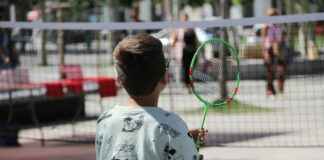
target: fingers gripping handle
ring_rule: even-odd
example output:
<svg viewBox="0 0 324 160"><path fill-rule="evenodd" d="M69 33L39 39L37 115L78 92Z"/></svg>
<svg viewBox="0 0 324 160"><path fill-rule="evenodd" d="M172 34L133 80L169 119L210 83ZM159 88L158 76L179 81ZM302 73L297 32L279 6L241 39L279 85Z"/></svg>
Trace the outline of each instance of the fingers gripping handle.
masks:
<svg viewBox="0 0 324 160"><path fill-rule="evenodd" d="M205 103L205 107L202 121L200 128L201 131L204 127L205 120L209 106L206 104ZM196 147L199 152L200 144L201 140L199 135L197 136Z"/></svg>

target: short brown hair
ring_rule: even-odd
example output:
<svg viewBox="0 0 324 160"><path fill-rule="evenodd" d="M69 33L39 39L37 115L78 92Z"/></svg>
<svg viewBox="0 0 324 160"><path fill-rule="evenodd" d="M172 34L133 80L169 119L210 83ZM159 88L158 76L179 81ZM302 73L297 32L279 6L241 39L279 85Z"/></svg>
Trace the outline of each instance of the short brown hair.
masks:
<svg viewBox="0 0 324 160"><path fill-rule="evenodd" d="M123 39L116 47L114 51L114 58L116 65L117 74L121 84L130 95L135 96L140 96L149 95L155 90L156 86L161 79L165 73L165 62L161 41L149 35L135 35L133 36L129 36Z"/></svg>
<svg viewBox="0 0 324 160"><path fill-rule="evenodd" d="M269 16L277 16L278 14L278 10L274 8L270 8L266 11L266 15Z"/></svg>

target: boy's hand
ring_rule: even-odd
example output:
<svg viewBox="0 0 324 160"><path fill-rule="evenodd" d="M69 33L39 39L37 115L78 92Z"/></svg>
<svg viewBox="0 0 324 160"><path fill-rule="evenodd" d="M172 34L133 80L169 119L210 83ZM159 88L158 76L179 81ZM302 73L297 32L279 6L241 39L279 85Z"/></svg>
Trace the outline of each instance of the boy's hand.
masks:
<svg viewBox="0 0 324 160"><path fill-rule="evenodd" d="M208 130L203 128L204 129L195 128L197 129L191 129L190 132L193 137L194 142L196 143L198 135L200 138L200 144L202 145L204 144L205 136L208 132Z"/></svg>

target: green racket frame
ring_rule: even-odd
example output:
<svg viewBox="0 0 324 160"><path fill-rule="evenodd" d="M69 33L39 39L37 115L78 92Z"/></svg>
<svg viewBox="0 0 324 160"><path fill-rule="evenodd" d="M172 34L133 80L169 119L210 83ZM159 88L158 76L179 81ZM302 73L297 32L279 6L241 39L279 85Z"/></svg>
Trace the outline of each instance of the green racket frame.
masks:
<svg viewBox="0 0 324 160"><path fill-rule="evenodd" d="M219 107L223 106L232 101L238 90L238 89L240 82L240 67L239 69L240 64L240 60L237 52L235 48L229 43L228 42L218 38L213 38L206 41L198 47L192 59L189 70L189 75L190 83L192 90L195 95L200 101L204 103L205 107L202 122L200 128L201 130L204 126L205 120L207 112L209 107ZM200 50L208 43L212 42L213 41L217 41L224 44L225 46L229 47L232 52L234 55L237 61L238 70L237 74L235 87L234 90L230 96L223 102L218 104L214 104L206 101L201 97L195 87L193 80L193 75L192 77L193 72L193 68L196 61L196 58ZM196 144L197 149L199 150L200 146L200 138L199 135Z"/></svg>

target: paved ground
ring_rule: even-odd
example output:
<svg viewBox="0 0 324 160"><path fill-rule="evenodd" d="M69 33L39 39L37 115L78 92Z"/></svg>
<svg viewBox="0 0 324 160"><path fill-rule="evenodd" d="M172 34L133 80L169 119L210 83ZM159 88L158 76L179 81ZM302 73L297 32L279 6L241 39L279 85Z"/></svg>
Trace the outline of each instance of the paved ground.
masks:
<svg viewBox="0 0 324 160"><path fill-rule="evenodd" d="M221 148L211 147L209 148L205 148L201 150L201 153L205 156L205 160L323 160L324 156L323 155L324 148Z"/></svg>
<svg viewBox="0 0 324 160"><path fill-rule="evenodd" d="M204 160L323 160L323 156L324 148L239 148L217 147L208 147L204 148L201 148L200 153L204 155ZM25 144L20 147L10 148L0 148L0 160L95 160L95 149L93 144L66 144L53 142L51 143L47 143L46 147L41 148L40 143L29 143Z"/></svg>
<svg viewBox="0 0 324 160"><path fill-rule="evenodd" d="M69 144L55 143L51 142L53 143L47 143L45 147L41 147L40 143L26 143L19 147L0 148L0 160L91 160L95 159L95 150L94 145L90 144Z"/></svg>

